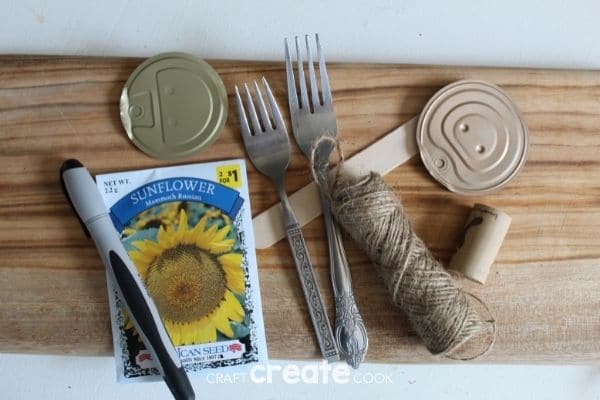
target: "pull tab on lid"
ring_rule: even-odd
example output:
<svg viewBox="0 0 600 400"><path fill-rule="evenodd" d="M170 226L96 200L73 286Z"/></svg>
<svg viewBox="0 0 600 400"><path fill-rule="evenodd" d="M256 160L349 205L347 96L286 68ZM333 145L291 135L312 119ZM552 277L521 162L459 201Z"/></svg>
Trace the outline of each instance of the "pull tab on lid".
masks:
<svg viewBox="0 0 600 400"><path fill-rule="evenodd" d="M420 116L417 129L417 141L423 163L432 177L448 189L454 192L466 195L482 195L497 189L509 182L518 172L525 163L528 144L528 131L517 107L507 95L497 86L482 81L462 80L444 87L433 96L423 110Z"/></svg>
<svg viewBox="0 0 600 400"><path fill-rule="evenodd" d="M126 83L121 95L120 108L121 119L128 136L138 148L153 157L161 159L176 159L189 156L201 150L214 141L222 129L226 121L228 104L226 91L222 81L216 71L208 64L195 56L184 53L165 53L150 58L137 67Z"/></svg>

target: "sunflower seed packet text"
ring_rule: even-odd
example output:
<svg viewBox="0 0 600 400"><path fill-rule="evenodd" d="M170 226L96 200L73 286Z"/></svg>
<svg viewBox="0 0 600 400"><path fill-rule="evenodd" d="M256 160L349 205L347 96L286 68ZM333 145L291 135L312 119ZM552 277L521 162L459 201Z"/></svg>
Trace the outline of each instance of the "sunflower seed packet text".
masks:
<svg viewBox="0 0 600 400"><path fill-rule="evenodd" d="M267 354L245 165L244 159L97 175L96 182L127 251L156 306L184 367L189 374L214 372L214 368L227 368L228 372L249 371L253 365L267 363ZM107 279L118 382L161 380L150 354L136 330L112 281Z"/></svg>

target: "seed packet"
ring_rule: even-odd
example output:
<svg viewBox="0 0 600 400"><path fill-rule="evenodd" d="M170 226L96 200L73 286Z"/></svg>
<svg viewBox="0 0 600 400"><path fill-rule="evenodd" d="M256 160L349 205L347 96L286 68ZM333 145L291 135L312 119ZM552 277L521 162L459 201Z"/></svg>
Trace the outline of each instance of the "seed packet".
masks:
<svg viewBox="0 0 600 400"><path fill-rule="evenodd" d="M97 175L96 181L122 242L155 304L188 374L214 372L216 368L226 368L228 372L249 370L254 364L267 362L267 355L247 181L244 159ZM108 278L107 283L118 382L161 380L153 360L132 323L112 280Z"/></svg>

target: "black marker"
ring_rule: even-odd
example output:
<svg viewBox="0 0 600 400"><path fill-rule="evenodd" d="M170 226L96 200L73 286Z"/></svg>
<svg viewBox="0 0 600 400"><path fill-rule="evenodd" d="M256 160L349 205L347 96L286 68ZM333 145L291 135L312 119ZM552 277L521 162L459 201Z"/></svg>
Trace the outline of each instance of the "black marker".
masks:
<svg viewBox="0 0 600 400"><path fill-rule="evenodd" d="M71 159L64 162L60 171L61 182L66 195L86 232L93 239L104 264L116 285L121 296L124 300L135 327L152 355L156 365L176 400L190 400L195 398L195 394L185 371L154 304L121 242L118 234L110 218L106 207L94 180L86 168L77 160Z"/></svg>

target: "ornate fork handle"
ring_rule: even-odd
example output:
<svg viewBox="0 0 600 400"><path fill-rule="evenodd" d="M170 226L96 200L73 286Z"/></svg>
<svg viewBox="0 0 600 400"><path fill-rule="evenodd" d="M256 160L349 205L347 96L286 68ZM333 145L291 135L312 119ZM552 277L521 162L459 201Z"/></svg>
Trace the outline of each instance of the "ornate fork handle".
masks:
<svg viewBox="0 0 600 400"><path fill-rule="evenodd" d="M300 227L290 207L288 199L284 189L277 185L281 200L283 218L289 243L298 273L305 298L308 305L309 313L314 327L321 352L323 357L329 361L335 361L339 360L339 353L328 316L319 290L316 281L312 265Z"/></svg>
<svg viewBox="0 0 600 400"><path fill-rule="evenodd" d="M368 346L368 339L366 329L356 303L353 292L350 270L344 249L340 230L337 224L332 218L329 200L325 195L321 194L321 200L329 246L330 268L335 304L336 319L335 328L335 337L341 354L353 368L357 368L364 359Z"/></svg>

